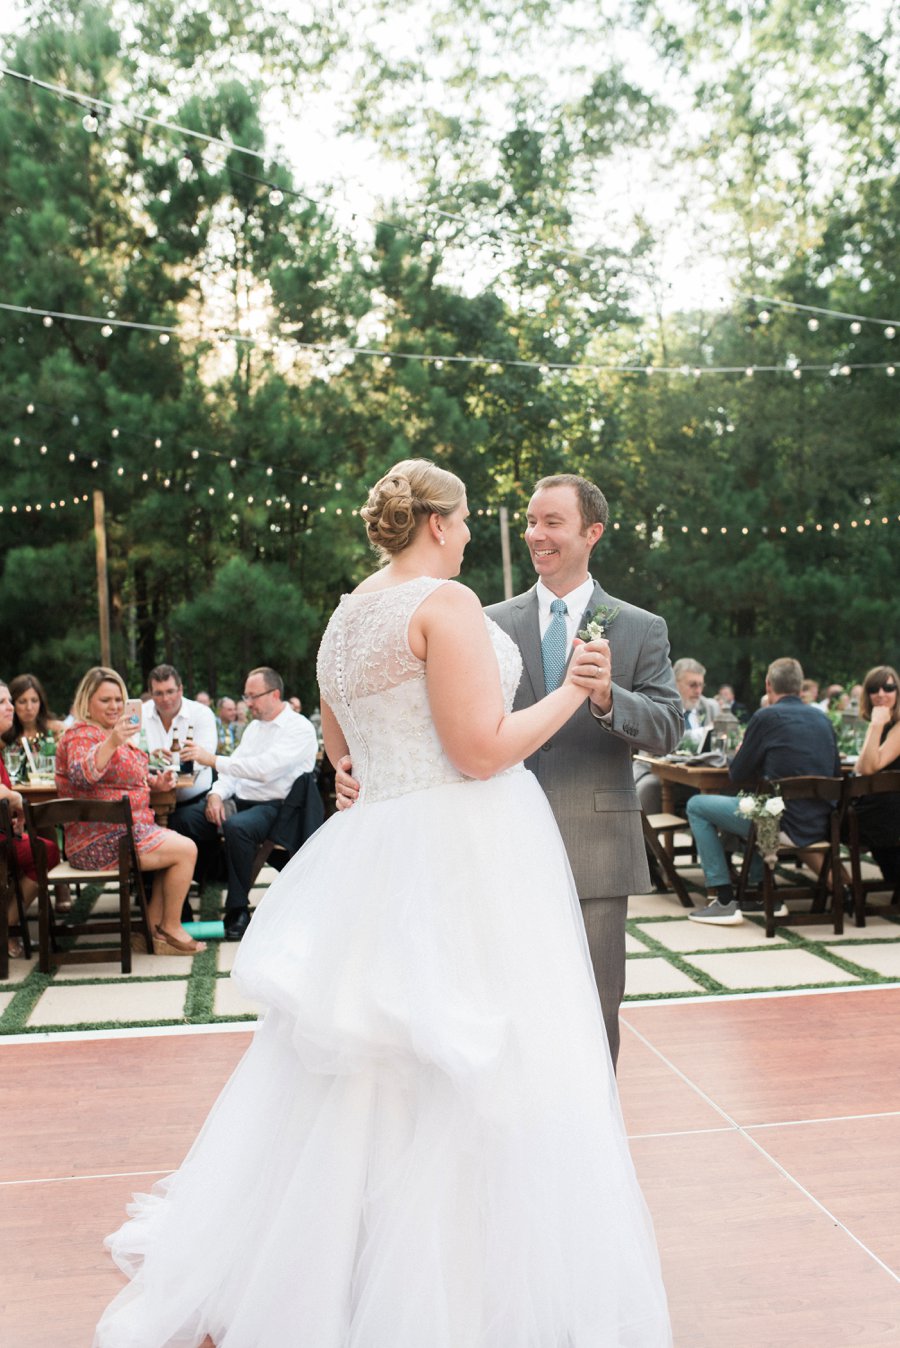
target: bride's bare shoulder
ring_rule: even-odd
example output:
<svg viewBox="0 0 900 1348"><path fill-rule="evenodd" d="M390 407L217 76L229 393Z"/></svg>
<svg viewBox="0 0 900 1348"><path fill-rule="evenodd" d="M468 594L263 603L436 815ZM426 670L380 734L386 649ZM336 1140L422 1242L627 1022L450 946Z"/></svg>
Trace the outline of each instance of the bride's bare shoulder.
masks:
<svg viewBox="0 0 900 1348"><path fill-rule="evenodd" d="M474 591L462 583L452 580L447 580L435 589L426 602L428 610L432 613L439 612L444 615L457 615L462 619L476 613L482 614L481 603Z"/></svg>

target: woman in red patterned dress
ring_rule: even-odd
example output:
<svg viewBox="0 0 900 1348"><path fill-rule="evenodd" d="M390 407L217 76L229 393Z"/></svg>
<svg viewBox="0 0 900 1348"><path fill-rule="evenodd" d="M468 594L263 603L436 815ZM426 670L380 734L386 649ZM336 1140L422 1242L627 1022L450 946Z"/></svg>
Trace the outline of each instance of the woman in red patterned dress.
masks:
<svg viewBox="0 0 900 1348"><path fill-rule="evenodd" d="M151 786L168 784L169 773L150 778L146 755L130 741L136 729L124 714L127 693L123 680L113 669L94 667L81 679L73 705L75 724L60 737L56 759L56 784L61 796L115 802L127 793L131 803L135 842L141 870L153 872L149 914L156 954L196 954L206 947L193 939L181 925L180 914L194 871L197 847L191 840L156 824L149 803ZM66 826L66 850L69 863L76 868L114 868L118 861L118 843L122 830L114 825L78 823Z"/></svg>
<svg viewBox="0 0 900 1348"><path fill-rule="evenodd" d="M14 832L12 844L19 873L22 895L26 907L32 903L37 894L37 881L35 865L28 836ZM12 786L5 764L0 757L0 798L6 799L11 812L14 830L20 827L23 814L22 796ZM12 726L14 717L14 705L8 686L0 680L0 737ZM25 955L21 938L10 936L8 943L8 954L15 959ZM59 852L55 845L48 841L48 865L56 865L59 859ZM9 904L9 921L14 924L19 921L14 898Z"/></svg>

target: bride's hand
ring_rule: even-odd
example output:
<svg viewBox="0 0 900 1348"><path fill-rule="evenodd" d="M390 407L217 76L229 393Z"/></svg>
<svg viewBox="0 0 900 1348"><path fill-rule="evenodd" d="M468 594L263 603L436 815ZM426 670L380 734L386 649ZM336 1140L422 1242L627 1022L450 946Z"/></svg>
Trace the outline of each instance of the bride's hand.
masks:
<svg viewBox="0 0 900 1348"><path fill-rule="evenodd" d="M606 714L612 704L610 647L607 639L599 638L586 643L576 637L573 644L574 648L566 674L566 681L587 693L600 712Z"/></svg>

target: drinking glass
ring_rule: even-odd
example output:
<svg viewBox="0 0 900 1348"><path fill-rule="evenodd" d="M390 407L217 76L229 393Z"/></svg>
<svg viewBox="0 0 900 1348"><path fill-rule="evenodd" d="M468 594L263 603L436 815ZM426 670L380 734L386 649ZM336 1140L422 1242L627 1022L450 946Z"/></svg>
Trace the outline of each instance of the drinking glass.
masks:
<svg viewBox="0 0 900 1348"><path fill-rule="evenodd" d="M21 772L24 761L24 752L19 745L4 748L4 761L12 784L14 785L18 779Z"/></svg>

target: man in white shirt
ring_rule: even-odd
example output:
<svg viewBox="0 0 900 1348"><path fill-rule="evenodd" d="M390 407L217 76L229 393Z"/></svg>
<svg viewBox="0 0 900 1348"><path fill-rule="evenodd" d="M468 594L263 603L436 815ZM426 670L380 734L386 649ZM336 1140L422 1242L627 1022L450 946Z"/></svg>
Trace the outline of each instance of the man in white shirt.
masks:
<svg viewBox="0 0 900 1348"><path fill-rule="evenodd" d="M182 680L176 668L168 664L160 664L150 671L148 683L151 699L142 706L142 727L150 753L162 752L168 755L176 735L182 752L189 738L204 749L215 751L217 739L217 729L214 715L208 706L184 697ZM198 767L192 785L177 788L176 805L172 818L188 803L206 796L213 782L212 768L208 766Z"/></svg>
<svg viewBox="0 0 900 1348"><path fill-rule="evenodd" d="M192 745L194 762L216 768L217 780L204 802L191 805L179 829L201 845L214 839L220 826L224 832L228 879L224 918L226 940L240 940L249 924L249 886L251 870L258 846L268 836L281 804L296 779L316 766L317 738L312 724L283 701L283 680L269 667L258 667L247 675L243 696L254 714L233 754L220 756L196 744ZM225 801L233 800L236 812L227 815Z"/></svg>
<svg viewBox="0 0 900 1348"><path fill-rule="evenodd" d="M193 740L205 748L215 749L217 729L211 709L196 701L184 697L182 679L176 668L169 664L160 664L151 670L148 681L150 699L144 702L142 710L142 730L148 751L168 756L176 737L182 750L192 731ZM180 833L179 821L192 802L204 800L213 781L212 768L204 767L196 771L192 785L179 787L176 792L176 805L167 825ZM189 900L185 898L181 921L192 921L193 915Z"/></svg>

